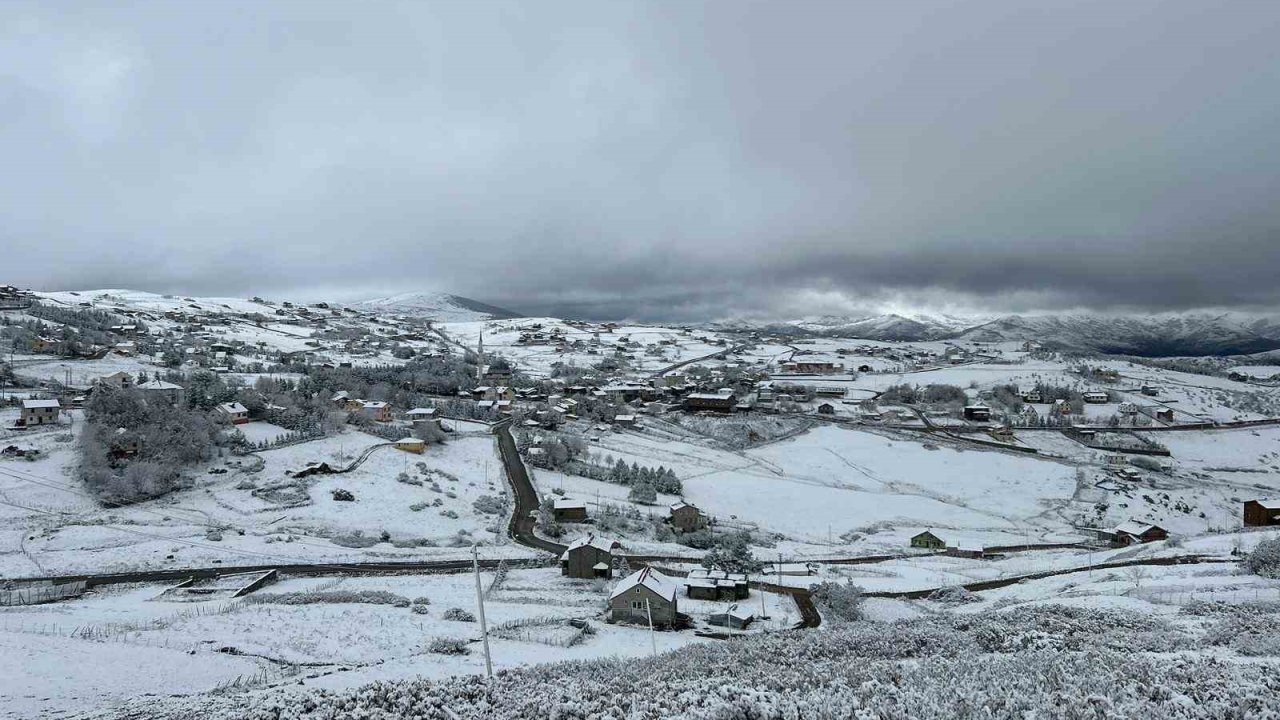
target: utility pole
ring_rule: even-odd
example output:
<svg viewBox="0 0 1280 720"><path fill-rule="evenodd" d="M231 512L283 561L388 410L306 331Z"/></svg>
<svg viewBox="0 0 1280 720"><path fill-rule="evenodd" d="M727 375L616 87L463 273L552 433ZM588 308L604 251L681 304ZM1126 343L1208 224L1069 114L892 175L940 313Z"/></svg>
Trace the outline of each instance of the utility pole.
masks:
<svg viewBox="0 0 1280 720"><path fill-rule="evenodd" d="M473 543L473 567L475 580L478 610L482 634L483 649L485 658L486 676L491 679L493 675L484 606L478 563L478 546Z"/></svg>
<svg viewBox="0 0 1280 720"><path fill-rule="evenodd" d="M645 604L651 638L651 645L652 653L655 657L657 655L656 646L656 634L653 623L650 602L646 596Z"/></svg>

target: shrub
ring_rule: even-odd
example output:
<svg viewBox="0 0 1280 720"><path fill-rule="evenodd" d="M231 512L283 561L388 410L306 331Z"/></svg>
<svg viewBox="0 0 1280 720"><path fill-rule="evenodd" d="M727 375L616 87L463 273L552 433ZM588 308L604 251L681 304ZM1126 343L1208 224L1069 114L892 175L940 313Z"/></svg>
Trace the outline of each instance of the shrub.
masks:
<svg viewBox="0 0 1280 720"><path fill-rule="evenodd" d="M822 608L824 617L829 616L837 620L854 621L863 619L862 605L864 600L861 588L848 583L823 582L812 587L811 591L814 602Z"/></svg>
<svg viewBox="0 0 1280 720"><path fill-rule="evenodd" d="M470 649L465 640L453 638L434 638L428 646L428 651L435 654L452 655L466 655L470 653Z"/></svg>
<svg viewBox="0 0 1280 720"><path fill-rule="evenodd" d="M1280 536L1260 541L1248 555L1245 561L1245 566L1250 573L1269 578L1280 578Z"/></svg>
<svg viewBox="0 0 1280 720"><path fill-rule="evenodd" d="M475 616L470 612L458 607L453 607L448 609L443 613L442 617L447 620L463 622L475 622Z"/></svg>
<svg viewBox="0 0 1280 720"><path fill-rule="evenodd" d="M410 607L410 602L408 598L387 591L375 590L331 590L327 591L309 591L273 594L259 594L251 596L251 602L288 605L329 604L349 603L354 604L374 604L391 605L395 607Z"/></svg>

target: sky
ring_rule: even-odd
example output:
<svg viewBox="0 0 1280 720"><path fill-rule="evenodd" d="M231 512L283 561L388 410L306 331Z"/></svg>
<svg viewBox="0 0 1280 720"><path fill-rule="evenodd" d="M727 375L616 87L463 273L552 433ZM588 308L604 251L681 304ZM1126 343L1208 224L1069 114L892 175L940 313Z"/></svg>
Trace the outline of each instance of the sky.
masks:
<svg viewBox="0 0 1280 720"><path fill-rule="evenodd" d="M0 282L42 289L124 288L198 295L350 300L410 291L451 292L532 314L677 320L859 313L885 309L990 313L1082 308L1131 311L1280 307L1280 3L1262 1L816 1L482 2L28 2L7 0L0 7Z"/></svg>

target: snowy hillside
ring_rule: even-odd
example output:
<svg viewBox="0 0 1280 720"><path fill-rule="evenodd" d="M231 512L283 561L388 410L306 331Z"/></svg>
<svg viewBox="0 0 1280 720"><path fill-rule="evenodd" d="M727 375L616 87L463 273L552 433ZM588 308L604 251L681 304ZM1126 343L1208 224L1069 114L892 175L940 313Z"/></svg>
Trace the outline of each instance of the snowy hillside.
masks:
<svg viewBox="0 0 1280 720"><path fill-rule="evenodd" d="M494 319L507 319L521 317L518 313L502 308L486 304L467 298L445 293L403 293L395 295L367 300L354 305L359 309L384 314L408 315L433 319L443 322L464 322Z"/></svg>
<svg viewBox="0 0 1280 720"><path fill-rule="evenodd" d="M788 334L812 334L883 341L903 341L956 340L978 342L1034 341L1045 345L1071 350L1158 357L1250 354L1280 349L1280 317L1227 312L1115 315L1087 313L1008 315L997 318L924 313L875 315L863 317L823 316L782 322L736 321L722 325Z"/></svg>

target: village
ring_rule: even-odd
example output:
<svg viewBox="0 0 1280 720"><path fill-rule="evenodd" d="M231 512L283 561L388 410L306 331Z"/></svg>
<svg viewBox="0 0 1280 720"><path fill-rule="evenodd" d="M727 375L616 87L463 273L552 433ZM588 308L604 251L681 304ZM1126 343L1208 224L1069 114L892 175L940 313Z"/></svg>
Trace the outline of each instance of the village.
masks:
<svg viewBox="0 0 1280 720"><path fill-rule="evenodd" d="M0 510L6 519L0 562L4 646L28 655L44 642L128 656L142 668L166 666L204 690L249 691L297 682L334 689L382 679L483 672L482 640L499 669L562 659L648 655L688 644L812 629L823 623L811 594L818 586L857 585L871 612L890 617L931 612L948 592L982 593L964 611L1065 597L1117 597L1167 614L1194 595L1280 600L1277 581L1234 572L1234 563L1280 526L1280 391L1265 367L1224 364L1216 374L1194 374L1128 358L1066 356L1038 342L888 341L775 334L759 330L573 321L550 318L424 317L340 304L164 296L120 290L40 293L0 288ZM87 691L103 704L167 686L106 675ZM33 696L24 700L31 712L52 711Z"/></svg>

